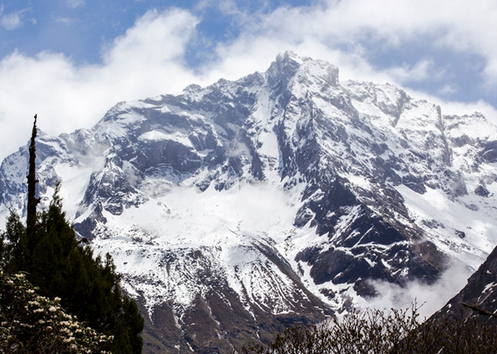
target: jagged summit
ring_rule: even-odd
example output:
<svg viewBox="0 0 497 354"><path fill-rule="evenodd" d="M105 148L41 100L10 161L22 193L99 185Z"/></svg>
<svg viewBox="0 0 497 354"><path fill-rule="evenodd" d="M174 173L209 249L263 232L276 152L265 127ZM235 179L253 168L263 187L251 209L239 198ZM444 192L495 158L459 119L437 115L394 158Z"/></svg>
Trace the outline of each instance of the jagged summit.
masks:
<svg viewBox="0 0 497 354"><path fill-rule="evenodd" d="M218 346L222 352L249 337L264 340L289 323L316 321L355 306L365 306L378 292L374 285L381 282L406 286L412 281L433 285L453 261L476 269L497 243L495 224L497 204L493 197L497 191L496 145L497 129L480 115L444 116L442 108L427 101L415 99L393 85L352 81L340 82L338 68L326 62L301 57L289 52L279 55L265 73L255 73L235 81L221 80L208 87L190 85L179 96L167 95L115 105L93 128L55 137L41 136L37 144L41 198L49 196L57 180L61 180L64 205L78 232L91 240L96 251L112 253L127 292L139 299L148 318L149 340L170 353L208 350ZM25 192L26 147L4 159L0 171L0 201L5 209L13 205L22 211Z"/></svg>
<svg viewBox="0 0 497 354"><path fill-rule="evenodd" d="M290 83L307 85L312 84L325 84L335 86L339 86L339 69L335 66L323 61L314 60L307 57L300 57L292 52L286 52L277 56L276 61L272 63L267 72L267 78L269 87L276 92L287 90Z"/></svg>

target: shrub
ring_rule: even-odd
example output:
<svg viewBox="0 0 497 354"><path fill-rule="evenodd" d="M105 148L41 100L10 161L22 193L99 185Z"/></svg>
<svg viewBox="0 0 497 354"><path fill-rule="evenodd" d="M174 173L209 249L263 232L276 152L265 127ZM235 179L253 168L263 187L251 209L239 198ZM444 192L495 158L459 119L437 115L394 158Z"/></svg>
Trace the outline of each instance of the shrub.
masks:
<svg viewBox="0 0 497 354"><path fill-rule="evenodd" d="M240 349L237 353L248 354L400 354L414 353L419 354L478 354L495 353L497 349L497 332L494 327L479 323L476 319L462 320L455 318L447 318L440 320L430 320L421 324L416 306L414 304L410 310L392 310L388 312L373 309L362 312L354 311L340 319L334 319L329 322L309 327L302 326L290 328L277 335L275 340L267 345L248 345Z"/></svg>
<svg viewBox="0 0 497 354"><path fill-rule="evenodd" d="M25 274L21 273L9 275L0 270L0 353L17 353L21 354L30 353L48 354L57 353L106 353L106 349L111 345L112 337L98 333L84 323L80 322L73 316L66 313L60 306L60 298L51 299L37 294L37 289L27 280Z"/></svg>

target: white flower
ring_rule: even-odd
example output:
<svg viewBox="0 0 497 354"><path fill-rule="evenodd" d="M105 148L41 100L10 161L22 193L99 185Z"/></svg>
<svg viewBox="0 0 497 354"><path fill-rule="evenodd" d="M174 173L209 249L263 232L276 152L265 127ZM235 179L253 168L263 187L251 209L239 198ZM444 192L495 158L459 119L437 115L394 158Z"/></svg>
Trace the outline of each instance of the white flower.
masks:
<svg viewBox="0 0 497 354"><path fill-rule="evenodd" d="M51 312L53 312L57 311L57 308L55 306L51 306L48 310Z"/></svg>

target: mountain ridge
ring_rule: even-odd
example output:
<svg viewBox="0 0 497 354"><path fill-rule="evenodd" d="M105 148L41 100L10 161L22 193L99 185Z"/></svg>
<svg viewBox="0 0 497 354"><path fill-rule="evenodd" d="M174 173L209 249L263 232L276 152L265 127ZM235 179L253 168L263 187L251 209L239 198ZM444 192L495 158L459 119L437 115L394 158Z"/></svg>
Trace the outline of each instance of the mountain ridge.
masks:
<svg viewBox="0 0 497 354"><path fill-rule="evenodd" d="M492 197L497 190L496 147L497 129L481 115L444 116L439 106L413 98L395 85L340 81L338 68L326 62L301 57L289 52L279 55L265 73L256 73L235 81L221 80L206 88L190 84L180 96L167 95L115 105L93 128L55 137L40 134L37 147L41 198L47 200L57 180L62 180L62 193L68 214L80 234L92 240L96 252L111 252L123 277L123 289L140 300L147 319L148 351L185 352L224 352L250 338L265 341L289 323L318 321L356 306L365 306L378 292L373 283L378 281L405 286L414 281L434 285L452 262L476 269L495 245L497 236L492 230L497 206ZM25 147L4 160L0 169L0 205L23 209ZM201 329L198 323L211 323Z"/></svg>

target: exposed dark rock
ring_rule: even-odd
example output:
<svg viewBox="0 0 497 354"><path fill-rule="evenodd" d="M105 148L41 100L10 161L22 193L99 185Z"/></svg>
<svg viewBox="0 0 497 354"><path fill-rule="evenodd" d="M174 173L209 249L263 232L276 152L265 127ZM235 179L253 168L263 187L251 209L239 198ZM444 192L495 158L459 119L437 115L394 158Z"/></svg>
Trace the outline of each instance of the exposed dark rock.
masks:
<svg viewBox="0 0 497 354"><path fill-rule="evenodd" d="M497 247L489 255L486 260L473 275L469 278L466 286L441 309L430 318L430 321L441 321L452 318L463 320L473 319L483 324L497 326L497 318L495 315L497 307Z"/></svg>
<svg viewBox="0 0 497 354"><path fill-rule="evenodd" d="M492 163L497 162L497 141L490 141L485 144L483 149L481 153L481 157L488 162Z"/></svg>
<svg viewBox="0 0 497 354"><path fill-rule="evenodd" d="M479 186L475 188L474 193L482 197L488 197L490 193L486 187L482 185L479 185Z"/></svg>

